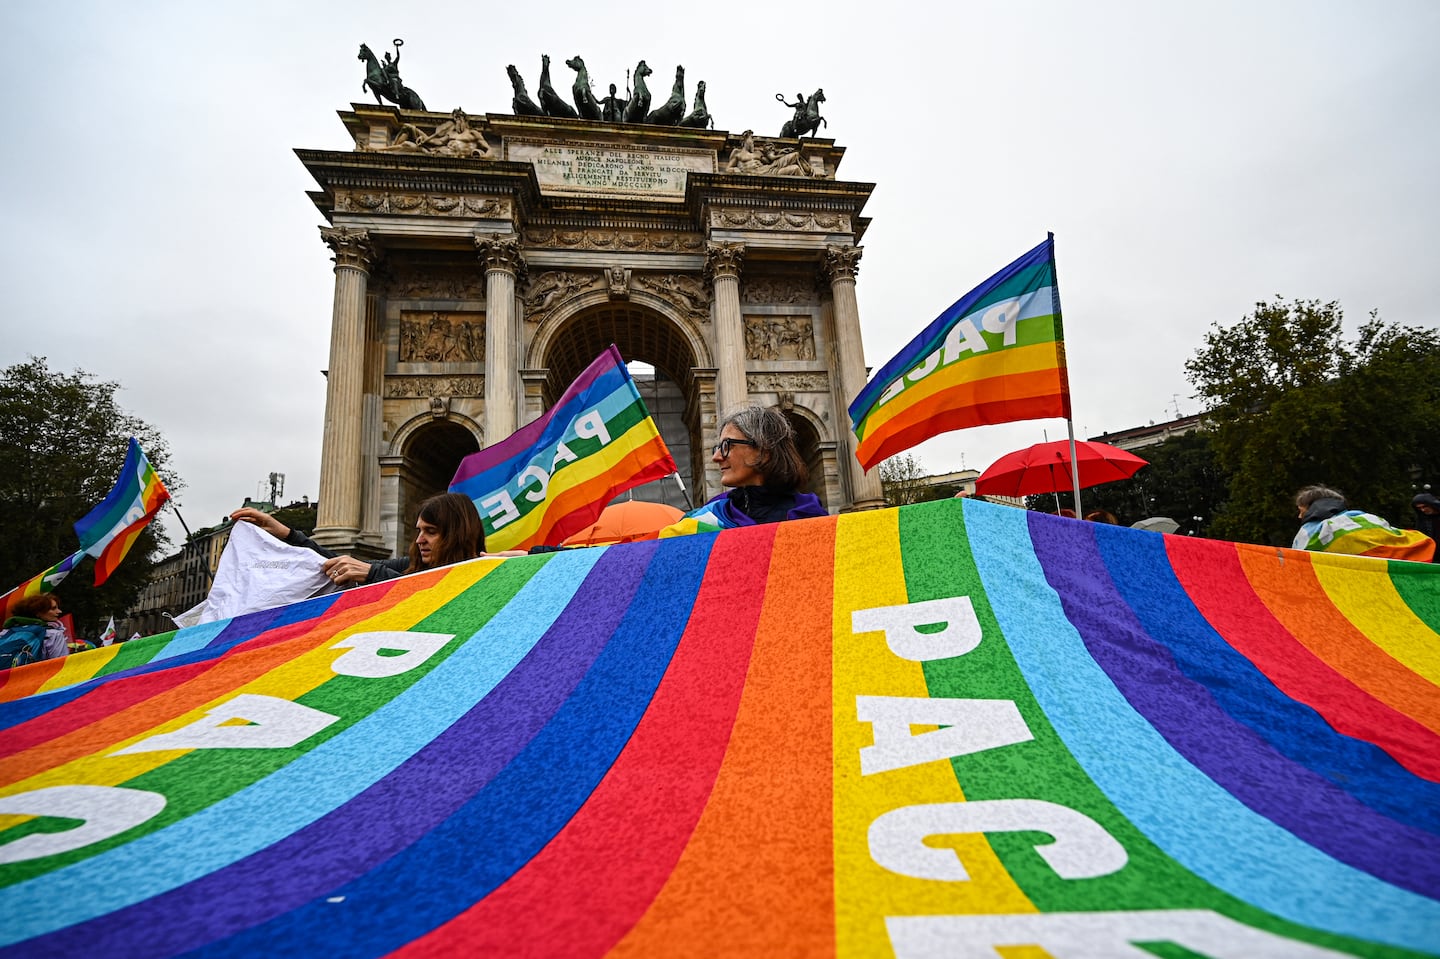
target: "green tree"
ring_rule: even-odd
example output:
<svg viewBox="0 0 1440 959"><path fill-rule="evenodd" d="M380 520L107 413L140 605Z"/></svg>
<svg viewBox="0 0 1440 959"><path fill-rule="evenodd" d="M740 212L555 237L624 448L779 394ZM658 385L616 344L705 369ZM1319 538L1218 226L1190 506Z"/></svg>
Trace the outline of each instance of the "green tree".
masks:
<svg viewBox="0 0 1440 959"><path fill-rule="evenodd" d="M122 468L131 435L135 437L173 495L182 485L168 469L168 446L156 429L121 409L116 399L119 383L97 380L80 369L68 374L51 370L45 357L34 357L0 371L0 531L0 592L7 591L79 549L73 525L109 494ZM132 603L149 576L157 550L168 542L162 530L152 522L137 540L124 561L102 586L94 587L93 560L87 559L55 590L63 609L73 615L79 635L93 639L112 613L119 617Z"/></svg>
<svg viewBox="0 0 1440 959"><path fill-rule="evenodd" d="M929 491L921 463L913 454L905 453L888 458L879 464L879 476L887 506L902 506L925 501Z"/></svg>
<svg viewBox="0 0 1440 959"><path fill-rule="evenodd" d="M1339 304L1298 300L1287 302L1257 302L1255 312L1231 327L1212 326L1202 347L1185 365L1213 424L1212 444L1220 470L1228 477L1225 501L1211 532L1222 538L1282 545L1289 543L1297 526L1292 497L1298 488L1316 482L1340 488L1354 505L1403 524L1410 520L1409 500L1416 486L1437 479L1436 452L1440 429L1440 330L1386 324L1372 313L1353 341L1345 338Z"/></svg>

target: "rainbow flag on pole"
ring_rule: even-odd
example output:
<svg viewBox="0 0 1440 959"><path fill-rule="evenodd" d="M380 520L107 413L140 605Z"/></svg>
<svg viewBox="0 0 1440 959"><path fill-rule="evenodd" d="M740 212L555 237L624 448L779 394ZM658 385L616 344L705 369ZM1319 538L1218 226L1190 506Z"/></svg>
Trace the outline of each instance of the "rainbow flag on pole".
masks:
<svg viewBox="0 0 1440 959"><path fill-rule="evenodd" d="M10 616L11 605L22 598L52 592L79 563L86 556L82 549L67 557L50 568L26 581L0 597L0 624Z"/></svg>
<svg viewBox="0 0 1440 959"><path fill-rule="evenodd" d="M103 584L123 559L140 533L171 496L136 440L132 436L123 467L114 487L105 500L73 525L83 552L96 558L95 586Z"/></svg>
<svg viewBox="0 0 1440 959"><path fill-rule="evenodd" d="M463 459L448 489L473 499L485 528L488 551L523 549L542 544L556 544L593 522L610 499L621 492L676 472L675 464L631 378L618 349L612 344L575 380L550 411L505 439Z"/></svg>
<svg viewBox="0 0 1440 959"><path fill-rule="evenodd" d="M865 469L940 433L976 426L1029 419L1071 416L1052 236L954 303L875 375L848 408L857 440L856 457Z"/></svg>

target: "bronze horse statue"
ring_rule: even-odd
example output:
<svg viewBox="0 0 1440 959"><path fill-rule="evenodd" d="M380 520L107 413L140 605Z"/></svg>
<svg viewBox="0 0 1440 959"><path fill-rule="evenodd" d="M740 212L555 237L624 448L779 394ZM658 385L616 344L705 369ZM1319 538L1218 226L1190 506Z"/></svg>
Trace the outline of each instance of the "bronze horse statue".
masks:
<svg viewBox="0 0 1440 959"><path fill-rule="evenodd" d="M680 127L704 129L708 127L713 127L713 119L709 113L705 101L706 83L703 79L697 83L692 112L679 122Z"/></svg>
<svg viewBox="0 0 1440 959"><path fill-rule="evenodd" d="M553 88L550 77L550 56L546 53L542 58L542 71L539 85L537 89L537 96L540 104L546 115L556 117L578 118L578 113Z"/></svg>
<svg viewBox="0 0 1440 959"><path fill-rule="evenodd" d="M602 108L593 93L587 69L583 59L578 55L565 61L566 65L576 71L577 75L572 86L572 94L575 105L580 117L594 121L602 120Z"/></svg>
<svg viewBox="0 0 1440 959"><path fill-rule="evenodd" d="M821 124L829 125L819 113L819 104L825 102L823 88L818 90L802 103L791 104L787 102L782 94L776 94L776 99L796 108L796 116L785 123L780 134L780 138L798 138L808 134L814 134Z"/></svg>
<svg viewBox="0 0 1440 959"><path fill-rule="evenodd" d="M642 58L637 64L634 74L634 91L626 106L623 119L628 123L644 123L648 114L651 100L651 95L645 83L644 78L653 72Z"/></svg>
<svg viewBox="0 0 1440 959"><path fill-rule="evenodd" d="M516 116L525 115L541 116L545 115L544 110L529 97L523 79L514 65L508 65L506 69L513 88L512 109Z"/></svg>
<svg viewBox="0 0 1440 959"><path fill-rule="evenodd" d="M398 71L400 52L403 40L397 38L393 41L395 48L395 56L392 62L388 52L385 56L386 62L383 67L365 43L361 44L356 58L366 62L366 80L362 82L362 91L368 90L376 95L377 105L382 103L382 96L397 104L402 109L423 111L427 109L418 94L401 83Z"/></svg>
<svg viewBox="0 0 1440 959"><path fill-rule="evenodd" d="M644 121L648 124L671 126L678 125L685 115L684 72L684 66L677 66L675 79L669 99L662 105L647 115Z"/></svg>

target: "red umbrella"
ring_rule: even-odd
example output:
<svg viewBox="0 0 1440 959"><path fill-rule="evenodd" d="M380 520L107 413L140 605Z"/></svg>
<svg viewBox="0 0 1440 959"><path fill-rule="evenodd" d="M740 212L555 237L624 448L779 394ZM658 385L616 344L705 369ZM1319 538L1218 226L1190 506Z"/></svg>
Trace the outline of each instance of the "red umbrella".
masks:
<svg viewBox="0 0 1440 959"><path fill-rule="evenodd" d="M1067 491L1074 487L1070 466L1070 444L1068 440L1058 440L1033 445L1025 449L1005 454L982 473L976 480L976 491L981 494L1017 497L1032 494ZM1129 478L1148 462L1135 455L1105 443L1076 441L1075 447L1078 470L1079 487L1085 488Z"/></svg>
<svg viewBox="0 0 1440 959"><path fill-rule="evenodd" d="M685 515L682 511L666 504L633 500L627 500L607 506L593 524L573 534L564 540L564 545L600 545L654 538L659 530L676 522Z"/></svg>

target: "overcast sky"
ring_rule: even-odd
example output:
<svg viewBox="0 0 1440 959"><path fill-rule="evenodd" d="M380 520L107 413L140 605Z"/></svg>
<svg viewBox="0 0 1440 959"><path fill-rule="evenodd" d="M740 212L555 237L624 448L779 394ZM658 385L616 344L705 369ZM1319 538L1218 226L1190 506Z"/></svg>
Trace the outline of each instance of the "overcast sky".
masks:
<svg viewBox="0 0 1440 959"><path fill-rule="evenodd" d="M875 183L857 288L868 365L878 368L956 298L1054 231L1077 433L1081 437L1199 412L1182 369L1213 323L1232 324L1271 296L1340 301L1352 330L1373 308L1393 323L1436 326L1440 276L1428 231L1438 216L1440 2L1131 2L773 3L677 4L368 2L99 2L12 0L0 9L7 54L8 142L0 158L7 190L0 240L5 307L0 317L0 364L44 354L54 370L82 369L122 384L121 404L163 431L185 488L177 498L192 529L210 524L263 488L269 471L286 473L286 499L317 495L333 276L307 174L291 150L352 148L336 112L365 99L357 47L405 39L401 76L435 111L510 112L506 64L516 63L534 95L543 52L552 55L554 85L569 90L568 56L583 55L598 90L646 58L659 91L682 63L689 87L703 79L717 128L776 136L790 113L773 96L825 88L826 133L847 149L839 178ZM915 451L929 473L983 468L1004 452L1065 433L1061 420L972 429L928 442Z"/></svg>

